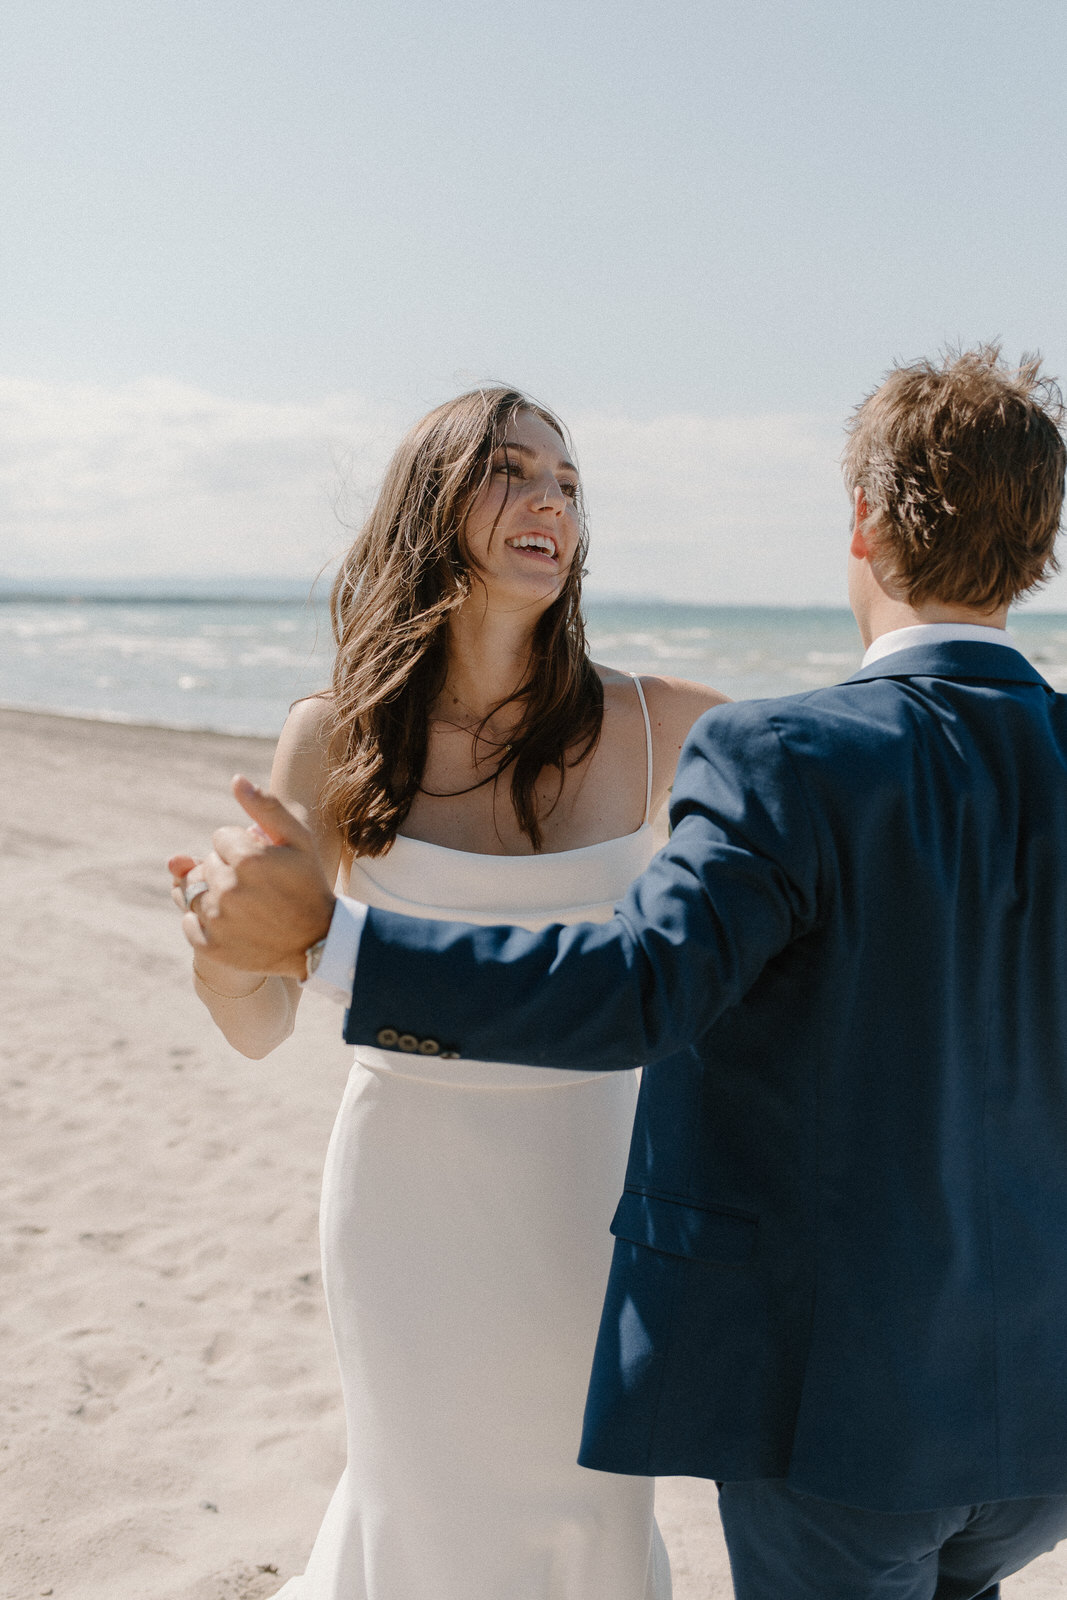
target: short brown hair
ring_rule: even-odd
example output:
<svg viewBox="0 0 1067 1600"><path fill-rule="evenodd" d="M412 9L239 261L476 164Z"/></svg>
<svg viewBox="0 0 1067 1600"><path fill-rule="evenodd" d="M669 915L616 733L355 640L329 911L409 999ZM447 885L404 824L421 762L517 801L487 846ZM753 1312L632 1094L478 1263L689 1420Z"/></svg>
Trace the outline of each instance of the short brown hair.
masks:
<svg viewBox="0 0 1067 1600"><path fill-rule="evenodd" d="M1062 434L1064 407L1056 382L1039 374L1040 358L1025 356L1016 370L1002 362L998 344L965 351L949 350L938 365L922 360L895 368L852 416L843 464L849 491L862 487L874 518L877 549L910 602L935 601L992 610L1043 584L1057 569L1054 548L1062 509L1067 452Z"/></svg>

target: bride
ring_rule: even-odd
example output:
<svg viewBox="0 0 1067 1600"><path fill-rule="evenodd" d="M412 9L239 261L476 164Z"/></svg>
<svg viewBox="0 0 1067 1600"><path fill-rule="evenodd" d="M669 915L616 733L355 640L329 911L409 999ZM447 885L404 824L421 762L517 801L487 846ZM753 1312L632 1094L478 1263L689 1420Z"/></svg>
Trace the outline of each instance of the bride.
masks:
<svg viewBox="0 0 1067 1600"><path fill-rule="evenodd" d="M610 1257L609 1222L622 1187L636 1087L633 1074L559 1071L450 1059L385 1030L376 1049L359 1049L326 1156L321 1221L324 1285L344 1391L349 1459L303 1574L280 1591L289 1600L667 1600L671 1577L653 1514L652 1480L586 1471L575 1464L586 1385ZM724 697L695 683L632 676L589 661L579 603L586 536L577 471L560 421L515 390L491 387L463 395L431 412L399 445L368 521L346 557L331 596L337 651L331 692L297 704L280 738L270 788L312 827L328 876L368 904L468 922L543 924L605 917L654 852L651 819L664 799L691 722ZM229 1041L258 1059L289 1035L301 991L292 979L241 974L196 953L194 986ZM194 860L178 856L170 862L178 902Z"/></svg>

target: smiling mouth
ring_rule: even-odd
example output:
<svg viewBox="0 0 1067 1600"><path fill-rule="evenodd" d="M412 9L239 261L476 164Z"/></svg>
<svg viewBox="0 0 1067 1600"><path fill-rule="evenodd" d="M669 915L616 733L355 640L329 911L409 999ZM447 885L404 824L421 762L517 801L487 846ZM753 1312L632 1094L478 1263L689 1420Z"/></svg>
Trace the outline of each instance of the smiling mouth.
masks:
<svg viewBox="0 0 1067 1600"><path fill-rule="evenodd" d="M550 535L539 533L533 533L507 539L505 543L511 548L518 550L530 551L547 557L554 561L558 559L558 550L555 539Z"/></svg>

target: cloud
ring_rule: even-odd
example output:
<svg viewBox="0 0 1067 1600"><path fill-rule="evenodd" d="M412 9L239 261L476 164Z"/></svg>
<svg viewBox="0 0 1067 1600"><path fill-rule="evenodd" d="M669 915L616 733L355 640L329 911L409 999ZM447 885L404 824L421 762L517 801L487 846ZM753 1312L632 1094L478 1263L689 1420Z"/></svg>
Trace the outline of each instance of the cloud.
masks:
<svg viewBox="0 0 1067 1600"><path fill-rule="evenodd" d="M244 401L158 378L118 386L60 385L0 377L0 572L11 577L307 577L338 556L373 497L389 454L412 417L349 392L291 405ZM840 419L805 412L719 417L679 414L643 419L591 410L571 417L591 515L590 587L593 592L723 603L844 604L847 509L838 463L842 440ZM1045 605L1067 602L1067 578L1046 591Z"/></svg>
<svg viewBox="0 0 1067 1600"><path fill-rule="evenodd" d="M8 576L60 576L71 573L97 578L213 573L303 577L336 554L347 540L338 512L372 492L402 424L385 406L372 407L355 395L340 394L309 404L264 404L231 399L165 380L149 379L113 388L0 379L0 522L5 530L0 567Z"/></svg>
<svg viewBox="0 0 1067 1600"><path fill-rule="evenodd" d="M842 438L839 420L815 414L787 413L724 417L678 414L640 421L593 411L574 418L574 432L584 478L592 525L591 582L599 587L718 603L844 604L847 505L838 464Z"/></svg>

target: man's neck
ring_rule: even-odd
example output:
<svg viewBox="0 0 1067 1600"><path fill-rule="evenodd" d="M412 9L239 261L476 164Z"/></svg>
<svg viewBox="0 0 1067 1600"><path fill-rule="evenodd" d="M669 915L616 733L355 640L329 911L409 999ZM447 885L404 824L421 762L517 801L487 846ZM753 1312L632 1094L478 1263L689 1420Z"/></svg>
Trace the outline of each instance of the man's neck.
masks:
<svg viewBox="0 0 1067 1600"><path fill-rule="evenodd" d="M963 624L1004 630L1007 626L1008 605L991 610L932 602L913 606L883 594L877 603L871 605L864 617L856 617L865 649L884 634L908 627L934 623Z"/></svg>

